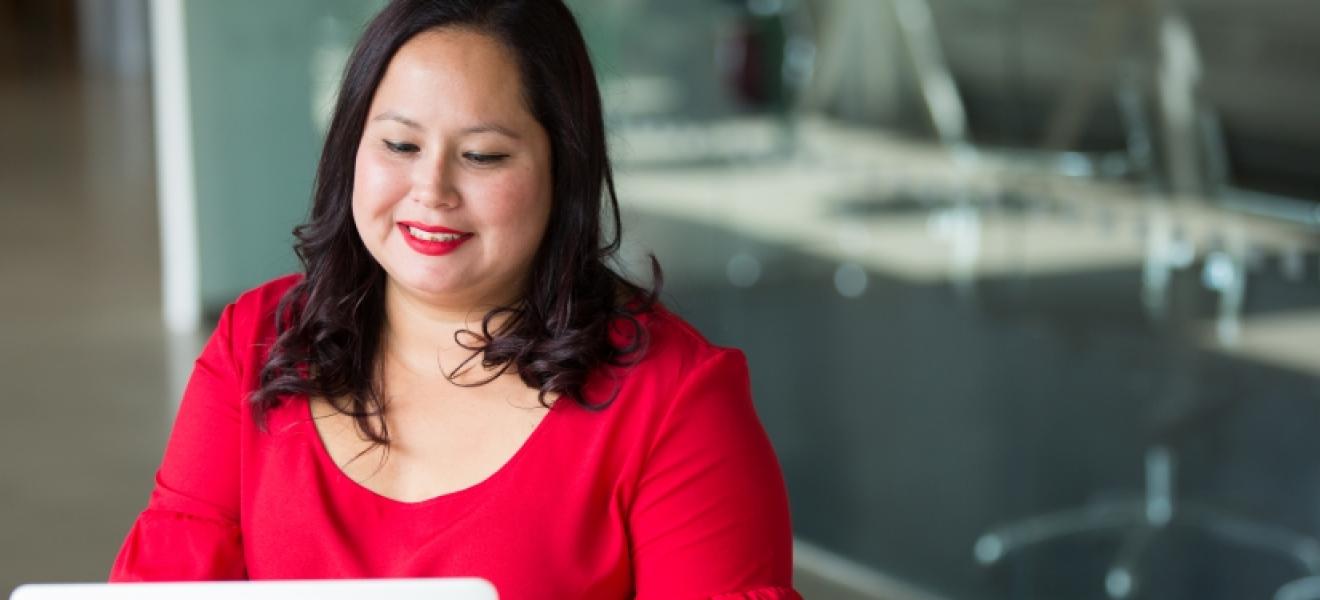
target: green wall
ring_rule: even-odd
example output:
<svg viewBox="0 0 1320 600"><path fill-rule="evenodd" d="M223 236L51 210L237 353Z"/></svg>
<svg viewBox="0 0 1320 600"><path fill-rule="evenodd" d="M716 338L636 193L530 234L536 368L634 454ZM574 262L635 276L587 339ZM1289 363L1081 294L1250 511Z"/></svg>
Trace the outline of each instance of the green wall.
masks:
<svg viewBox="0 0 1320 600"><path fill-rule="evenodd" d="M327 76L332 86L338 79L342 60L363 25L383 2L357 0L193 0L186 3L187 44L193 128L201 296L205 313L214 314L242 291L275 276L296 269L290 230L306 216L321 140L316 107L329 101L324 94Z"/></svg>

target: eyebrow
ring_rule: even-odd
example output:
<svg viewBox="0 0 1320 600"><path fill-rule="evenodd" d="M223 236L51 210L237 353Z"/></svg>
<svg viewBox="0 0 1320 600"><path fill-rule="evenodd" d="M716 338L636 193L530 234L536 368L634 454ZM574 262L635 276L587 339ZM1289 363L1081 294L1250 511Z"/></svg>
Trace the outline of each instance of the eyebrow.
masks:
<svg viewBox="0 0 1320 600"><path fill-rule="evenodd" d="M387 111L378 115L372 119L373 121L390 120L398 122L410 128L419 130L424 128L419 123L413 120L392 111Z"/></svg>
<svg viewBox="0 0 1320 600"><path fill-rule="evenodd" d="M480 123L463 129L459 132L463 134L496 133L514 139L520 139L519 135L509 129L494 123ZM416 121L393 111L387 111L378 115L371 120L375 121L388 120L400 123L412 129L423 130L423 126Z"/></svg>

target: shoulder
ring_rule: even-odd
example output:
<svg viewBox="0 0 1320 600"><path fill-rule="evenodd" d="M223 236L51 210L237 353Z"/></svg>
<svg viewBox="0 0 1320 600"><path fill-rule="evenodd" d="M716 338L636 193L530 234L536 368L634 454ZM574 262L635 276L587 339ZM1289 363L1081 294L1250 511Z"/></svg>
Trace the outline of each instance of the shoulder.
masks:
<svg viewBox="0 0 1320 600"><path fill-rule="evenodd" d="M658 305L636 317L641 332L645 333L645 344L641 353L627 357L634 362L624 367L606 369L612 376L599 377L596 381L599 386L589 393L598 400L610 397L613 392L617 401L628 406L622 411L631 419L637 419L655 425L668 421L667 415L686 406L693 409L713 403L740 403L751 394L746 358L740 350L713 344L687 321ZM625 329L629 334L616 337L616 341L627 341L639 332L625 323L616 324L616 334Z"/></svg>
<svg viewBox="0 0 1320 600"><path fill-rule="evenodd" d="M303 280L303 274L295 273L281 276L270 280L244 292L238 296L232 304L231 310L234 317L255 318L273 315L281 300L288 291Z"/></svg>
<svg viewBox="0 0 1320 600"><path fill-rule="evenodd" d="M223 310L212 337L214 341L222 341L242 372L254 369L254 365L263 361L267 350L277 335L276 314L281 301L288 292L304 278L301 274L291 274L275 278L242 293Z"/></svg>
<svg viewBox="0 0 1320 600"><path fill-rule="evenodd" d="M669 377L676 382L680 381L713 362L728 362L745 363L745 358L740 350L713 344L691 324L658 303L654 308L639 317L640 323L647 333L647 345L639 365Z"/></svg>
<svg viewBox="0 0 1320 600"><path fill-rule="evenodd" d="M248 331L255 333L268 328L273 332L275 323L275 314L281 301L288 292L303 279L303 274L289 274L275 278L242 293L225 309L226 315L221 316L221 325L228 319L228 324L235 332Z"/></svg>

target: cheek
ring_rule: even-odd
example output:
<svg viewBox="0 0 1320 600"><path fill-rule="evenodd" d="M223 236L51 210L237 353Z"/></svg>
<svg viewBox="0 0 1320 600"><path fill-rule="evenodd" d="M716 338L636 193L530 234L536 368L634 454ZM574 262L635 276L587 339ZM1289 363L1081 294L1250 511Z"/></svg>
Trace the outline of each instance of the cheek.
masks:
<svg viewBox="0 0 1320 600"><path fill-rule="evenodd" d="M354 217L359 221L359 228L366 224L361 221L379 217L384 212L388 211L406 192L406 187L400 184L404 179L397 175L390 166L382 164L369 155L359 154L355 168L352 204Z"/></svg>
<svg viewBox="0 0 1320 600"><path fill-rule="evenodd" d="M485 217L488 222L499 223L508 236L505 242L513 245L534 247L538 244L549 216L550 192L542 179L535 177L533 173L521 173L516 177L511 177L491 184L484 195L492 201L485 202Z"/></svg>

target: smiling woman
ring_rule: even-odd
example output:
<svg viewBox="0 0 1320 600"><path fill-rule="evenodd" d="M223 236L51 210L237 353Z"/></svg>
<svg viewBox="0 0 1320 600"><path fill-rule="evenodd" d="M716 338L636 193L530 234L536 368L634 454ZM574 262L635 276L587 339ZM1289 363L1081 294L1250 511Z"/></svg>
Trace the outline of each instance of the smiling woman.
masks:
<svg viewBox="0 0 1320 600"><path fill-rule="evenodd" d="M455 29L424 32L404 44L392 61L375 93L357 155L353 199L353 216L364 245L388 275L388 295L406 295L462 315L475 307L489 308L511 304L524 295L525 278L544 233L551 209L551 152L547 133L525 107L519 86L507 84L520 79L515 57L497 40L473 30Z"/></svg>
<svg viewBox="0 0 1320 600"><path fill-rule="evenodd" d="M295 231L304 273L283 277L244 294L226 309L190 380L149 505L132 529L110 575L113 580L263 579L477 576L493 581L503 598L794 598L788 506L780 469L751 402L745 358L736 350L715 347L656 301L657 291L629 282L606 265L619 246L618 214L596 83L584 43L570 12L559 0L395 0L369 25L350 60L320 163L310 220ZM607 211L617 234L607 239L600 220Z"/></svg>

